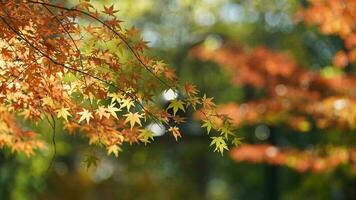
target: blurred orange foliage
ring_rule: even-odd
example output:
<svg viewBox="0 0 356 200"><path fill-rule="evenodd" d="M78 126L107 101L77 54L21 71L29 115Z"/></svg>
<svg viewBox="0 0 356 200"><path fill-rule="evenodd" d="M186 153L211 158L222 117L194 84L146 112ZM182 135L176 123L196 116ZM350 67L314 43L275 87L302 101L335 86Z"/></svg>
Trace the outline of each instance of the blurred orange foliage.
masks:
<svg viewBox="0 0 356 200"><path fill-rule="evenodd" d="M263 91L263 98L249 98L243 103L239 104L232 102L219 106L219 114L226 114L231 118L232 124L236 127L241 127L245 125L253 125L261 123L273 126L280 124L287 125L291 129L301 132L310 132L314 126L319 129L337 128L341 130L354 130L356 126L356 75L346 72L329 74L322 70L318 71L313 71L301 65L289 54L285 52L277 52L262 46L247 51L237 43L227 42L217 49L212 49L202 45L193 48L190 54L203 61L211 61L216 63L224 69L228 71L231 76L231 84L238 86L246 86ZM356 170L355 157L355 149L351 147L318 146L316 150L298 150L291 147L284 149L267 144L245 144L232 150L231 154L232 158L238 161L247 161L257 163L263 162L276 165L286 165L301 172L308 171L324 171L335 167L343 163L350 163ZM308 8L304 8L297 13L297 19L303 20L308 24L320 25L321 33L338 35L344 42L345 50L338 51L333 59L333 64L338 67L344 67L356 61L356 0L311 0Z"/></svg>
<svg viewBox="0 0 356 200"><path fill-rule="evenodd" d="M347 64L346 59L348 58L349 62L356 62L356 28L355 24L356 18L356 0L309 0L311 5L307 8L297 13L297 18L304 20L308 24L318 25L322 33L327 35L332 34L340 36L341 40L342 38L347 52L342 51L335 55L334 64L340 67L345 67Z"/></svg>
<svg viewBox="0 0 356 200"><path fill-rule="evenodd" d="M236 44L228 44L219 49L211 50L202 46L198 46L192 50L192 54L199 59L213 61L224 67L231 75L232 84L237 85L248 85L257 88L264 88L266 95L260 99L254 99L242 104L231 103L220 106L220 113L229 115L233 120L234 125L239 125L262 122L276 123L282 121L294 122L289 123L292 127L299 127L295 122L300 121L306 121L305 117L311 115L317 122L318 128L325 128L337 125L342 128L354 128L356 124L356 99L355 76L346 74L336 75L332 77L326 77L319 73L307 69L297 64L295 60L288 54L275 52L263 47L258 47L250 52L246 52Z"/></svg>
<svg viewBox="0 0 356 200"><path fill-rule="evenodd" d="M282 149L272 145L263 144L257 145L244 144L246 145L242 145L238 148L233 149L230 153L233 159L237 161L247 161L255 163L259 163L264 162L273 165L285 165L298 171L303 172L310 171L317 172L321 172L329 170L334 168L342 164L351 163L354 170L356 170L356 148L333 147L329 147L323 152L316 150L311 150L301 151L294 149Z"/></svg>

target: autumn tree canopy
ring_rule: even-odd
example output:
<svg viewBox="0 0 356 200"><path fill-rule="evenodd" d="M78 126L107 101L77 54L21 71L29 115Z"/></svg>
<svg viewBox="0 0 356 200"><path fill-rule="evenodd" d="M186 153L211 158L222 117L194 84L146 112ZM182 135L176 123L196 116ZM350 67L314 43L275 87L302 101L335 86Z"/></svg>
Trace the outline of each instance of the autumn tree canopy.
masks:
<svg viewBox="0 0 356 200"><path fill-rule="evenodd" d="M178 114L188 109L199 110L208 133L214 128L219 133L211 139L216 151L221 153L228 149L227 140L236 143L238 139L232 131L228 116L216 113L213 101L205 95L199 96L197 87L188 83L180 83L172 69L165 65L163 61L149 57L145 53L148 47L136 28L126 28L116 15L118 11L113 5L104 6L102 10L98 10L87 1L81 1L76 5L68 5L64 0L55 5L49 1L24 1L10 0L0 2L0 46L1 50L0 59L1 74L0 93L0 148L9 148L14 152L23 152L28 155L32 155L35 149L43 148L45 144L40 135L27 128L24 120L34 123L46 120L52 127L54 136L57 129L63 128L72 134L81 134L89 139L89 144L105 147L108 154L118 155L122 143L149 143L153 138L152 132L144 127L151 123L166 127L176 140L181 136L178 126L185 119ZM178 98L171 100L167 109L161 106L156 96L164 91L169 91L180 94Z"/></svg>

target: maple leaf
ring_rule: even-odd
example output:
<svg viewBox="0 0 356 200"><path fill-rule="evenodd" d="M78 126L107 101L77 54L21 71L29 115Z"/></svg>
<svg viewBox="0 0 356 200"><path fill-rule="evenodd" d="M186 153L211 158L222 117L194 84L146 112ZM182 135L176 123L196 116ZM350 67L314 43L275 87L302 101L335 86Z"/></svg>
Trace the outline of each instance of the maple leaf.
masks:
<svg viewBox="0 0 356 200"><path fill-rule="evenodd" d="M118 157L120 151L121 153L122 149L117 145L111 145L107 147L107 153L108 155L113 154L116 156L114 157Z"/></svg>
<svg viewBox="0 0 356 200"><path fill-rule="evenodd" d="M133 37L134 37L140 34L140 32L136 27L132 26L131 28L127 30L127 34Z"/></svg>
<svg viewBox="0 0 356 200"><path fill-rule="evenodd" d="M115 104L112 104L108 106L107 111L116 119L118 119L116 112L121 111L119 108L115 107Z"/></svg>
<svg viewBox="0 0 356 200"><path fill-rule="evenodd" d="M167 109L167 110L171 108L173 109L173 114L176 115L176 114L179 109L185 112L184 104L186 104L183 101L179 100L172 100Z"/></svg>
<svg viewBox="0 0 356 200"><path fill-rule="evenodd" d="M84 161L82 162L86 164L86 168L88 169L92 166L97 166L97 161L98 163L99 158L93 155L87 155Z"/></svg>
<svg viewBox="0 0 356 200"><path fill-rule="evenodd" d="M178 127L176 126L172 127L171 127L167 130L170 132L171 132L177 142L179 136L180 138L181 136L181 134Z"/></svg>
<svg viewBox="0 0 356 200"><path fill-rule="evenodd" d="M132 105L133 106L134 106L134 102L130 99L123 99L121 104L120 109L123 108L125 108L126 106L127 110L128 111L129 111Z"/></svg>
<svg viewBox="0 0 356 200"><path fill-rule="evenodd" d="M153 136L153 132L149 130L145 129L141 129L140 132L139 137L142 142L144 142L145 146L148 143L150 143L150 140L154 140Z"/></svg>
<svg viewBox="0 0 356 200"><path fill-rule="evenodd" d="M115 28L117 27L121 29L120 24L120 23L124 21L119 20L115 17L112 19L103 21L106 22L104 23L113 28Z"/></svg>
<svg viewBox="0 0 356 200"><path fill-rule="evenodd" d="M91 135L89 139L89 144L91 145L95 144L96 145L100 145L102 141L101 142L101 138L97 135Z"/></svg>
<svg viewBox="0 0 356 200"><path fill-rule="evenodd" d="M204 125L200 126L204 128L204 126L207 130L208 135L213 127L213 125L211 121L209 120L203 120L204 123L202 124Z"/></svg>
<svg viewBox="0 0 356 200"><path fill-rule="evenodd" d="M238 147L241 143L242 145L242 139L244 138L235 137L232 141L231 143L235 146Z"/></svg>
<svg viewBox="0 0 356 200"><path fill-rule="evenodd" d="M119 103L121 103L122 99L124 96L120 93L109 93L108 96L112 98L111 100L111 104L115 102L115 101Z"/></svg>
<svg viewBox="0 0 356 200"><path fill-rule="evenodd" d="M214 99L212 98L207 98L206 95L205 93L202 99L202 104L204 108L210 108L214 106L215 106L215 105L212 100Z"/></svg>
<svg viewBox="0 0 356 200"><path fill-rule="evenodd" d="M173 119L176 124L179 124L186 121L186 118L185 117L177 116L179 115L175 116L174 115Z"/></svg>
<svg viewBox="0 0 356 200"><path fill-rule="evenodd" d="M144 50L148 48L147 43L149 42L143 41L141 38L140 42L139 40L134 47L137 51L142 52Z"/></svg>
<svg viewBox="0 0 356 200"><path fill-rule="evenodd" d="M166 67L166 64L162 61L158 61L155 63L156 64L152 66L153 68L154 73L158 75L163 72Z"/></svg>
<svg viewBox="0 0 356 200"><path fill-rule="evenodd" d="M173 69L167 68L165 68L163 72L165 77L169 80L173 81L173 80L177 79L176 75Z"/></svg>
<svg viewBox="0 0 356 200"><path fill-rule="evenodd" d="M226 142L223 137L219 136L220 137L211 137L212 141L210 145L210 146L215 145L214 153L216 151L217 151L221 153L222 156L224 151L224 150L228 150L228 148Z"/></svg>
<svg viewBox="0 0 356 200"><path fill-rule="evenodd" d="M186 100L187 102L187 106L191 105L192 106L195 111L196 109L196 105L200 103L199 98L197 97L190 97Z"/></svg>
<svg viewBox="0 0 356 200"><path fill-rule="evenodd" d="M64 107L56 111L57 112L57 116L58 118L62 117L65 121L68 121L68 117L69 117L73 116L68 112L69 108L64 108Z"/></svg>
<svg viewBox="0 0 356 200"><path fill-rule="evenodd" d="M116 16L114 14L118 12L118 10L114 10L114 5L112 5L109 7L104 6L104 11L102 11L102 12L111 16Z"/></svg>
<svg viewBox="0 0 356 200"><path fill-rule="evenodd" d="M220 128L221 134L222 135L226 138L228 138L228 135L233 135L233 133L230 127L226 124L225 124Z"/></svg>
<svg viewBox="0 0 356 200"><path fill-rule="evenodd" d="M54 108L55 107L53 99L49 97L44 97L42 100L44 107L46 105L52 108Z"/></svg>
<svg viewBox="0 0 356 200"><path fill-rule="evenodd" d="M124 115L126 118L125 122L127 123L128 121L130 124L131 129L133 128L136 123L140 125L141 127L141 123L140 118L142 118L142 115L137 112L133 113L129 112L129 113Z"/></svg>
<svg viewBox="0 0 356 200"><path fill-rule="evenodd" d="M100 116L99 117L101 120L103 116L107 118L111 117L110 116L110 113L108 113L107 108L106 108L103 106L99 106L97 109L96 114Z"/></svg>
<svg viewBox="0 0 356 200"><path fill-rule="evenodd" d="M84 111L77 113L82 116L80 118L78 122L78 123L83 122L81 121L86 120L87 124L89 124L90 119L94 117L93 116L91 112L85 109L82 110Z"/></svg>
<svg viewBox="0 0 356 200"><path fill-rule="evenodd" d="M198 89L197 91L196 86L189 83L186 83L184 86L184 90L187 96L197 95L196 94L198 93Z"/></svg>

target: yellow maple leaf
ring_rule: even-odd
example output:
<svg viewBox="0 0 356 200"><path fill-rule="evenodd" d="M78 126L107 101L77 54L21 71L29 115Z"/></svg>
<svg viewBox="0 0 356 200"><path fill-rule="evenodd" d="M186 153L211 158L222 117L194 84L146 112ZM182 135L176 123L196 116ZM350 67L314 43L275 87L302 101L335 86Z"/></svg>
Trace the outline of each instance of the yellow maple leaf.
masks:
<svg viewBox="0 0 356 200"><path fill-rule="evenodd" d="M121 104L120 109L123 108L125 108L126 106L127 110L128 111L129 111L132 105L133 106L134 106L134 102L130 99L123 99Z"/></svg>
<svg viewBox="0 0 356 200"><path fill-rule="evenodd" d="M114 117L114 118L118 119L116 112L120 111L122 110L116 107L115 108L115 104L112 104L108 106L107 109L108 113Z"/></svg>
<svg viewBox="0 0 356 200"><path fill-rule="evenodd" d="M83 111L78 113L80 116L81 114L81 116L78 122L80 123L81 121L86 120L87 124L89 124L90 119L94 117L93 116L91 112L85 109L83 109Z"/></svg>
<svg viewBox="0 0 356 200"><path fill-rule="evenodd" d="M107 153L108 155L113 154L116 156L114 157L118 157L120 151L121 153L122 149L117 145L111 145L107 147Z"/></svg>
<svg viewBox="0 0 356 200"><path fill-rule="evenodd" d="M53 99L47 96L48 97L44 97L42 100L44 107L46 105L52 108L54 108L55 107Z"/></svg>
<svg viewBox="0 0 356 200"><path fill-rule="evenodd" d="M60 118L62 117L65 121L68 121L68 117L69 117L73 116L69 113L68 109L69 111L69 108L64 108L64 107L56 111L57 113L57 117Z"/></svg>
<svg viewBox="0 0 356 200"><path fill-rule="evenodd" d="M141 123L140 118L142 118L142 115L137 112L133 113L130 112L130 113L124 115L126 118L125 122L129 122L132 129L136 123L140 125L141 127Z"/></svg>
<svg viewBox="0 0 356 200"><path fill-rule="evenodd" d="M145 129L141 129L140 132L139 137L142 142L144 142L145 146L148 143L150 143L150 140L154 140L153 136L153 132L149 130Z"/></svg>
<svg viewBox="0 0 356 200"><path fill-rule="evenodd" d="M108 96L112 98L111 100L111 104L115 102L115 101L119 103L121 103L123 96L120 92L119 94L117 93L109 93Z"/></svg>

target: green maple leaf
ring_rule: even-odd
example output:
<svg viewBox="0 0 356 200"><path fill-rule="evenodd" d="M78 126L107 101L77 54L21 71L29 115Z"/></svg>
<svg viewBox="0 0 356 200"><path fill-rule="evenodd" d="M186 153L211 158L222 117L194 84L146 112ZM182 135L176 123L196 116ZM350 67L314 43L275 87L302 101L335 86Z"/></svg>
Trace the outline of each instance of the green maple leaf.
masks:
<svg viewBox="0 0 356 200"><path fill-rule="evenodd" d="M220 132L221 130L221 135L222 135L226 138L228 138L229 135L233 135L233 133L229 126L227 125L225 125L221 127Z"/></svg>
<svg viewBox="0 0 356 200"><path fill-rule="evenodd" d="M238 146L241 144L242 144L242 140L243 138L236 137L232 140L232 144L237 147Z"/></svg>
<svg viewBox="0 0 356 200"><path fill-rule="evenodd" d="M185 112L184 104L186 104L183 101L179 100L172 100L167 109L167 110L172 108L173 110L173 114L176 115L176 114L179 109Z"/></svg>
<svg viewBox="0 0 356 200"><path fill-rule="evenodd" d="M223 137L219 136L220 137L211 137L212 141L210 145L210 146L215 145L214 153L216 151L217 151L221 153L222 156L224 151L224 150L228 150L227 144Z"/></svg>
<svg viewBox="0 0 356 200"><path fill-rule="evenodd" d="M88 169L92 166L97 166L97 161L98 163L99 158L93 155L87 155L84 161L82 162L86 164L87 169Z"/></svg>
<svg viewBox="0 0 356 200"><path fill-rule="evenodd" d="M207 130L208 135L213 127L213 125L211 121L207 120L203 120L204 122L202 126L200 126L204 128L204 126Z"/></svg>

